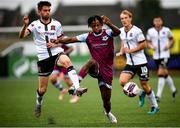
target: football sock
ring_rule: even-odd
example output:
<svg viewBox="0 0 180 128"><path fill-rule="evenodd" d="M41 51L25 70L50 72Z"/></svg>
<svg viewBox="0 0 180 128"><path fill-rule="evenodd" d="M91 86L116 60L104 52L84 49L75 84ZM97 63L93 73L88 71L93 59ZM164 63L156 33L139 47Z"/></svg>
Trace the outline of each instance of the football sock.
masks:
<svg viewBox="0 0 180 128"><path fill-rule="evenodd" d="M160 98L162 94L162 92L164 88L165 82L165 78L164 77L160 77L158 78L158 82L157 95L156 96Z"/></svg>
<svg viewBox="0 0 180 128"><path fill-rule="evenodd" d="M144 91L144 90L139 88L136 93L137 95L141 96L141 95Z"/></svg>
<svg viewBox="0 0 180 128"><path fill-rule="evenodd" d="M74 66L71 66L67 68L68 72L68 74L73 84L73 85L75 88L76 89L80 87L79 84L79 80L76 72L74 68L72 67Z"/></svg>
<svg viewBox="0 0 180 128"><path fill-rule="evenodd" d="M169 75L168 75L166 79L165 79L172 92L175 92L176 90L176 88L173 81L172 77Z"/></svg>
<svg viewBox="0 0 180 128"><path fill-rule="evenodd" d="M61 91L63 90L63 87L60 81L61 80L57 80L55 84L54 85L55 87Z"/></svg>
<svg viewBox="0 0 180 128"><path fill-rule="evenodd" d="M150 94L147 94L147 96L150 102L151 106L157 108L158 107L157 100L156 102L154 91L152 90Z"/></svg>
<svg viewBox="0 0 180 128"><path fill-rule="evenodd" d="M78 74L78 76L82 79L87 75L86 71L82 68L81 68Z"/></svg>
<svg viewBox="0 0 180 128"><path fill-rule="evenodd" d="M40 94L38 90L37 91L37 95L36 102L38 105L42 105L43 99L43 95L45 94Z"/></svg>

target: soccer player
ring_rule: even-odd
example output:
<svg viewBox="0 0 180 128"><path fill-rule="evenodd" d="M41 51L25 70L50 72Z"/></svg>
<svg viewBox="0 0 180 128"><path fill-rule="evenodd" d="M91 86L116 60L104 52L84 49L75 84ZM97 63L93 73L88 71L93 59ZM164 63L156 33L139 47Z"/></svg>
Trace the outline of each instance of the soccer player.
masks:
<svg viewBox="0 0 180 128"><path fill-rule="evenodd" d="M158 16L153 19L153 21L154 27L148 29L147 34L148 46L152 49L154 50L153 57L158 68L158 73L157 71L158 79L158 85L157 90L156 99L159 103L162 94L165 83L166 81L169 86L172 93L173 100L175 100L175 96L177 92L172 77L169 75L167 67L168 60L170 56L170 49L173 43L173 38L172 33L168 27L163 26L163 21L161 17L159 16Z"/></svg>
<svg viewBox="0 0 180 128"><path fill-rule="evenodd" d="M64 67L60 65L57 65L57 63L54 67L54 69L50 76L50 80L51 82L54 86L55 87L60 91L59 100L63 100L64 95L68 92L68 89L64 88L62 84L62 80L63 81L69 86L67 87L71 87L72 86L72 82L69 77L67 71L68 70ZM60 46L64 49L64 53L69 56L69 55L73 50L73 48L64 44ZM79 96L78 96L74 94L74 96L73 94L69 102L71 103L75 103L79 100Z"/></svg>
<svg viewBox="0 0 180 128"><path fill-rule="evenodd" d="M68 43L79 42L86 42L87 45L91 54L92 58L89 63L92 63L83 71L87 72L88 71L91 75L92 76L98 79L98 83L100 90L104 108L105 115L106 115L111 123L117 123L117 119L116 118L111 112L111 101L110 103L112 84L113 72L112 68L113 64L114 52L113 38L114 36L118 36L120 32L118 27L111 23L109 19L105 16L98 16L97 15L89 17L88 22L88 26L91 27L92 31L91 32L82 34L74 37L70 37L58 39L55 43L59 43L57 42L63 43L70 42ZM103 29L103 24L105 24L111 29Z"/></svg>
<svg viewBox="0 0 180 128"><path fill-rule="evenodd" d="M34 21L29 25L29 20L28 16L24 16L23 21L24 25L20 31L19 36L20 38L24 38L32 33L34 37L34 43L36 47L38 60L37 64L38 68L39 80L39 87L37 90L37 94L35 110L35 115L36 117L40 117L41 112L41 108L43 100L43 96L47 89L48 83L48 77L51 73L55 64L56 63L60 64L68 70L68 74L73 84L73 86L69 89L69 93L72 94L76 93L77 95L81 95L88 90L86 89L88 88L80 88L79 83L78 77L74 68L68 56L64 54L64 50L60 47L53 44L49 44L47 47L47 43L52 39L56 39L59 38L63 36L63 33L61 23L51 18L51 13L50 15L51 7L51 3L47 1L40 1L37 5L38 13L40 18L38 20Z"/></svg>
<svg viewBox="0 0 180 128"><path fill-rule="evenodd" d="M144 48L146 47L146 43L145 38L140 28L139 28L132 24L132 14L131 12L127 10L123 10L120 14L120 19L123 26L124 27L120 28L121 33L120 36L122 42L120 50L120 52L116 54L117 56L122 55L125 53L127 59L125 68L123 70L120 75L119 81L121 85L122 86L123 86L131 80L134 76L137 73L139 77L140 83L142 87L143 88L139 90L139 93L140 103L139 104L141 108L144 104L144 100L146 93L151 104L151 110L147 113L151 115L152 115L157 113L159 109L158 106L154 93L152 89L148 83L149 77L149 71L147 65L147 61L146 57L144 53Z"/></svg>

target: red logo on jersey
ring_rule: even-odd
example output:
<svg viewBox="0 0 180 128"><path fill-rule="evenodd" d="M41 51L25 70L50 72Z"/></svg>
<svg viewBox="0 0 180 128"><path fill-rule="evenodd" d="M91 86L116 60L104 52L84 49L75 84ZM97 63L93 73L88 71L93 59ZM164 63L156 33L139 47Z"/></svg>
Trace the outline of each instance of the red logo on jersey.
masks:
<svg viewBox="0 0 180 128"><path fill-rule="evenodd" d="M53 24L51 27L51 30L55 30L55 26Z"/></svg>

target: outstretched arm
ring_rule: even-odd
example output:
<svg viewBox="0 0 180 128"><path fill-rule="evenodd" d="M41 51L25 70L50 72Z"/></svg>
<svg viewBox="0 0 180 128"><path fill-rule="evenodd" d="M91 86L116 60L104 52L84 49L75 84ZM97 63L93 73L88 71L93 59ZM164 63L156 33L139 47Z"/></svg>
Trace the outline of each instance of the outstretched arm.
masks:
<svg viewBox="0 0 180 128"><path fill-rule="evenodd" d="M19 38L23 38L29 35L30 33L27 29L29 22L29 17L28 16L24 16L23 20L23 24L22 28L19 33Z"/></svg>
<svg viewBox="0 0 180 128"><path fill-rule="evenodd" d="M104 16L101 16L102 19L104 24L105 24L109 27L110 27L113 33L113 36L118 36L120 33L120 31L118 27L111 23L110 19L107 17L103 15Z"/></svg>
<svg viewBox="0 0 180 128"><path fill-rule="evenodd" d="M78 37L63 37L59 38L52 43L57 43L55 44L59 43L64 43L65 44L78 42L80 41L76 38Z"/></svg>

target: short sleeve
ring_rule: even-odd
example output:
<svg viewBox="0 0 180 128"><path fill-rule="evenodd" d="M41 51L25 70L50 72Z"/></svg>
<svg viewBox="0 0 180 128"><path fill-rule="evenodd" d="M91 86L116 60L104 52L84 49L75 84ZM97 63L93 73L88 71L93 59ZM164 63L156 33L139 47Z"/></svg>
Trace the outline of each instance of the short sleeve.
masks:
<svg viewBox="0 0 180 128"><path fill-rule="evenodd" d="M168 38L174 37L173 36L173 35L170 29L168 27Z"/></svg>
<svg viewBox="0 0 180 128"><path fill-rule="evenodd" d="M88 33L84 33L86 34L82 34L75 37L81 42L86 42L87 36L88 38Z"/></svg>
<svg viewBox="0 0 180 128"><path fill-rule="evenodd" d="M58 23L57 28L57 32L56 30L57 34L57 37L59 37L63 35L63 31L61 23Z"/></svg>
<svg viewBox="0 0 180 128"><path fill-rule="evenodd" d="M139 29L137 33L137 41L140 42L145 40L144 34L143 34L142 30Z"/></svg>
<svg viewBox="0 0 180 128"><path fill-rule="evenodd" d="M35 29L35 22L34 21L30 24L29 25L27 28L30 32L33 32Z"/></svg>
<svg viewBox="0 0 180 128"><path fill-rule="evenodd" d="M111 29L107 29L106 32L111 38L112 36L112 30Z"/></svg>
<svg viewBox="0 0 180 128"><path fill-rule="evenodd" d="M147 32L146 39L149 41L151 41L150 33L149 30Z"/></svg>

